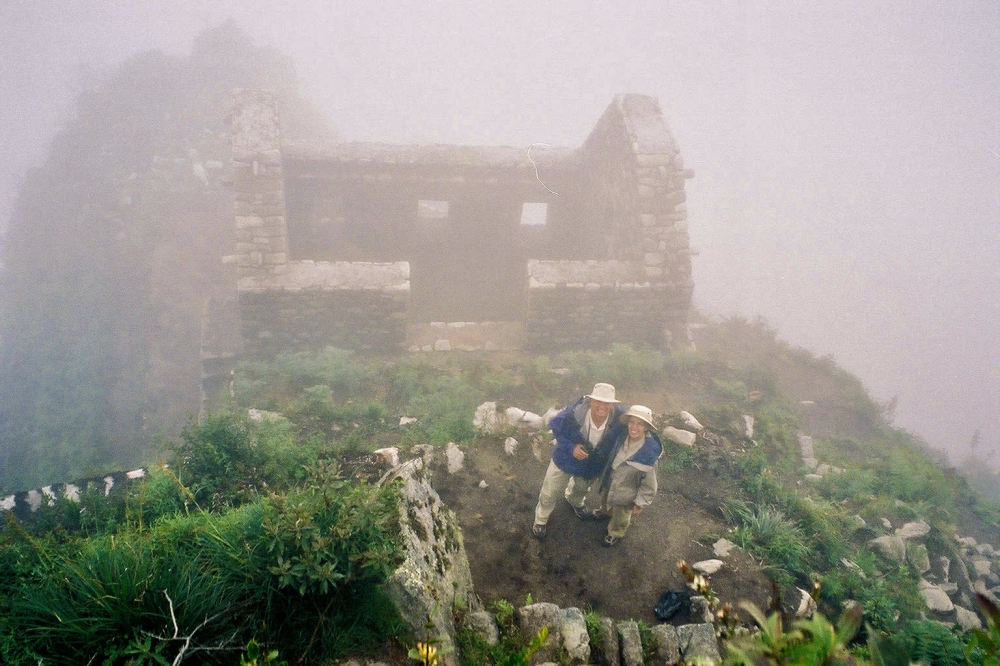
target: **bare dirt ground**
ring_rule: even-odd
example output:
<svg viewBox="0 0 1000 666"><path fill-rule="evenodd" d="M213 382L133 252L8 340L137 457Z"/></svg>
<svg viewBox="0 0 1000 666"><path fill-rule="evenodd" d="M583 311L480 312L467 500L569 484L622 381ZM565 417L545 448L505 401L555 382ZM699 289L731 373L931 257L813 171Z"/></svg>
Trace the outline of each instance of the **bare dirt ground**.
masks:
<svg viewBox="0 0 1000 666"><path fill-rule="evenodd" d="M682 589L686 584L676 565L682 559L690 563L715 557L711 544L727 530L718 509L729 493L726 482L705 469L689 468L677 474L659 470L659 491L655 502L634 520L626 537L612 548L602 546L606 523L578 520L567 503L560 503L550 518L547 537L543 542L532 537L531 528L538 491L549 461L538 461L523 435L514 456L505 454L502 436L466 449L465 468L450 475L442 464L433 465L432 483L446 504L455 511L462 527L476 591L487 607L500 598L517 605L524 604L529 594L534 602L551 602L563 607L588 608L615 619L636 619L652 624L658 623L653 610L661 594L668 589ZM725 567L710 578L714 591L724 601L750 600L766 608L771 589L769 582L754 562L736 550L724 559ZM680 613L670 623L683 624L692 620ZM596 497L590 497L587 505L595 507Z"/></svg>

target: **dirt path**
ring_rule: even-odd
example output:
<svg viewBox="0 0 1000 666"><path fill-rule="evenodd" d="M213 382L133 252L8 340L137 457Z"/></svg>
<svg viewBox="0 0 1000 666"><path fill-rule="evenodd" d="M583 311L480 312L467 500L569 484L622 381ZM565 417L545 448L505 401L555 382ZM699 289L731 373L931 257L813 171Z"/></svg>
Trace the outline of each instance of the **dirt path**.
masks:
<svg viewBox="0 0 1000 666"><path fill-rule="evenodd" d="M566 503L561 503L551 515L547 539L538 542L531 534L534 506L547 463L537 460L523 438L515 456L505 454L502 438L483 440L474 448L466 448L465 468L452 475L440 464L433 465L432 483L446 504L456 512L463 529L476 591L487 606L500 598L521 606L530 593L532 600L592 610L617 619L635 619L656 624L653 608L664 590L684 588L684 581L675 564L683 558L690 563L715 557L710 546L726 529L717 510L727 493L726 485L713 475L696 468L677 473L659 472L660 493L652 505L635 519L626 537L612 549L601 545L606 523L577 520ZM726 566L712 577L712 586L721 599L734 602L746 599L765 607L771 586L754 563L738 552L725 558ZM681 625L689 619L678 615L671 621Z"/></svg>

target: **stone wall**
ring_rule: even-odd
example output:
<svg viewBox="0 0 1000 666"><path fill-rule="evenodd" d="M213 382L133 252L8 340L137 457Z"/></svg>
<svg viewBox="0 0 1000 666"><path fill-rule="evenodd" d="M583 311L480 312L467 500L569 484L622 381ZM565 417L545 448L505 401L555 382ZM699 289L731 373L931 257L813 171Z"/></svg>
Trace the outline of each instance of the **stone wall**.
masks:
<svg viewBox="0 0 1000 666"><path fill-rule="evenodd" d="M652 313L659 317L667 338L659 344L688 341L687 320L693 289L686 209L685 180L694 177L693 171L684 168L683 159L655 98L641 95L617 95L581 148L582 175L587 184L588 207L602 213L603 237L610 258L632 262L640 271L640 278L650 283L649 299L653 302Z"/></svg>
<svg viewBox="0 0 1000 666"><path fill-rule="evenodd" d="M694 174L687 170L655 99L640 95L618 95L580 149L352 144L291 150L282 147L279 120L273 103L263 92L238 92L233 120L233 177L240 321L246 354L253 356L332 345L372 351L607 348L616 343L661 347L689 343L687 316L693 290L683 182ZM543 221L526 223L522 218L522 205L547 206ZM406 279L383 281L380 272L405 264ZM361 281L342 279L351 271L364 277Z"/></svg>

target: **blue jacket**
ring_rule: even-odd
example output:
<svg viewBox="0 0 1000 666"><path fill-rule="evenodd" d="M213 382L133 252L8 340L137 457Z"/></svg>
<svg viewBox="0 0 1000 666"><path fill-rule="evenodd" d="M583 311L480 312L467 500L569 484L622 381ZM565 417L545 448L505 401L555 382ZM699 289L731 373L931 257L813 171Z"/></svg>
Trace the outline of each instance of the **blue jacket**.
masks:
<svg viewBox="0 0 1000 666"><path fill-rule="evenodd" d="M603 435L596 448L589 442L583 429L590 405L590 399L584 397L561 411L550 421L550 427L557 442L551 457L559 469L571 475L592 478L602 471L606 459L605 454L612 448L614 443L622 433L627 432L626 426L620 423L620 418L625 410L618 404L613 405L608 417L608 422ZM582 444L591 455L585 460L581 461L573 457L573 451L577 444Z"/></svg>

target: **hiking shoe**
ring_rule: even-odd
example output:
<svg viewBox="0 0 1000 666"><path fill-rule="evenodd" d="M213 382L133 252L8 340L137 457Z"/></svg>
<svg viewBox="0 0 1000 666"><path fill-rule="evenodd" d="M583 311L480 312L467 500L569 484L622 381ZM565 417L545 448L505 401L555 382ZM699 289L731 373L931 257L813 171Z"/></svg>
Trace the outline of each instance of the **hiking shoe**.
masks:
<svg viewBox="0 0 1000 666"><path fill-rule="evenodd" d="M533 536L539 540L544 540L546 536L547 530L547 526L542 524L534 524L532 527L532 532Z"/></svg>
<svg viewBox="0 0 1000 666"><path fill-rule="evenodd" d="M610 513L600 508L597 508L591 512L591 516L593 520L601 521L605 520L609 520L611 518Z"/></svg>
<svg viewBox="0 0 1000 666"><path fill-rule="evenodd" d="M594 514L585 506L580 507L572 507L574 513L578 519L583 520L594 520Z"/></svg>
<svg viewBox="0 0 1000 666"><path fill-rule="evenodd" d="M606 535L603 540L602 545L605 547L612 547L616 545L620 539L619 537L615 537L610 535Z"/></svg>

